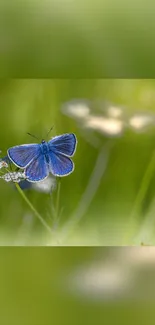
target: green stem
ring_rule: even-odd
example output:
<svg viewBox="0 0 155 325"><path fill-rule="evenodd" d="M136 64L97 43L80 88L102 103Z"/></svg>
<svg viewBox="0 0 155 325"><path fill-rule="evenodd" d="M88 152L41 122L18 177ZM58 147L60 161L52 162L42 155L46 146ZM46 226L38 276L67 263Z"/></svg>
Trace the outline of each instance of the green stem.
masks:
<svg viewBox="0 0 155 325"><path fill-rule="evenodd" d="M34 207L30 201L28 199L20 187L18 183L15 183L15 185L18 191L28 205L33 212L43 225L48 231L49 232L51 233L49 234L53 234L52 230L51 229L41 216L38 212Z"/></svg>
<svg viewBox="0 0 155 325"><path fill-rule="evenodd" d="M141 185L134 203L132 211L130 216L129 223L129 232L125 235L124 239L125 243L123 244L130 244L128 241L133 238L133 237L137 230L138 224L138 219L140 215L140 211L142 203L146 195L147 191L149 187L150 182L155 169L155 150L149 163L145 173L142 180Z"/></svg>
<svg viewBox="0 0 155 325"><path fill-rule="evenodd" d="M60 195L61 182L59 179L58 184L57 194L56 203L56 221L58 219L59 213L59 209Z"/></svg>

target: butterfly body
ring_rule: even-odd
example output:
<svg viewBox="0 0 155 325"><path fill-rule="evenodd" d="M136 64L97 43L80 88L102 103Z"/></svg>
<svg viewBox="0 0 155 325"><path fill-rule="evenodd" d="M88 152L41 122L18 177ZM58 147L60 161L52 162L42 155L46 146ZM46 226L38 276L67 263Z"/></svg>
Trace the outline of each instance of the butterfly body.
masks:
<svg viewBox="0 0 155 325"><path fill-rule="evenodd" d="M45 159L47 163L48 165L50 160L49 158L49 155L48 154L50 150L49 151L48 143L44 140L43 139L40 145L42 154L45 155Z"/></svg>
<svg viewBox="0 0 155 325"><path fill-rule="evenodd" d="M47 142L44 140L39 144L28 144L16 146L8 149L8 156L11 161L18 167L24 170L26 179L31 182L37 182L45 179L51 173L56 176L62 177L70 174L74 169L74 164L70 157L72 157L75 152L76 148L77 142L76 136L72 133L60 135L53 138Z"/></svg>

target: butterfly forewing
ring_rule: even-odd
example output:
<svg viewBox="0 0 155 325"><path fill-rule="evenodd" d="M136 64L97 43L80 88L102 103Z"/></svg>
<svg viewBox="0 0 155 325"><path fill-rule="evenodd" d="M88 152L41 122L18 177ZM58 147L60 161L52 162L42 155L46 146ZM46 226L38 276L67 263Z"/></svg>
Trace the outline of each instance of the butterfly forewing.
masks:
<svg viewBox="0 0 155 325"><path fill-rule="evenodd" d="M71 155L72 157L76 149L77 140L75 135L72 133L68 133L70 134L65 134L58 136L55 137L51 139L48 143L49 150L52 151L62 153L62 154L70 157Z"/></svg>
<svg viewBox="0 0 155 325"><path fill-rule="evenodd" d="M42 153L40 156L35 159L26 167L25 172L26 179L31 182L37 182L42 180L46 178L49 174L49 168L45 160L45 157Z"/></svg>
<svg viewBox="0 0 155 325"><path fill-rule="evenodd" d="M40 145L38 144L28 144L26 145L22 145L13 147L9 149L8 150L8 155L10 159L14 164L20 168L24 168L30 164L32 160L39 156L41 152Z"/></svg>
<svg viewBox="0 0 155 325"><path fill-rule="evenodd" d="M57 152L57 153L52 152L50 153L49 154L49 163L50 171L53 175L63 177L61 176L65 176L73 172L74 168L74 164L70 158L61 154Z"/></svg>

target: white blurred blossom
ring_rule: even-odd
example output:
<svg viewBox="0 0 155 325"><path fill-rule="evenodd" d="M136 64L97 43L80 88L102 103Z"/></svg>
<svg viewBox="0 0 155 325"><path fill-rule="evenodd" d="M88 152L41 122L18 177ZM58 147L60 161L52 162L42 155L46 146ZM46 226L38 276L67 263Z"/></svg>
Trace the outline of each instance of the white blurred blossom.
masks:
<svg viewBox="0 0 155 325"><path fill-rule="evenodd" d="M33 189L34 189L39 192L50 193L51 191L56 189L56 177L49 176L49 177L42 181L38 182L32 184Z"/></svg>
<svg viewBox="0 0 155 325"><path fill-rule="evenodd" d="M79 295L84 296L92 300L104 299L113 299L117 297L120 297L126 293L133 284L131 271L125 267L123 268L118 264L115 263L115 261L93 263L89 265L78 268L70 275L68 279L71 290L75 295Z"/></svg>
<svg viewBox="0 0 155 325"><path fill-rule="evenodd" d="M89 114L90 112L89 103L88 101L72 100L74 101L67 102L67 103L63 105L62 109L63 113L73 118L78 119L82 119L86 118Z"/></svg>
<svg viewBox="0 0 155 325"><path fill-rule="evenodd" d="M142 114L138 113L140 114L136 114L130 117L129 121L129 125L135 130L137 131L141 131L145 130L145 128L149 126L154 125L155 121L155 116L147 114Z"/></svg>
<svg viewBox="0 0 155 325"><path fill-rule="evenodd" d="M123 262L126 266L128 263L128 265L141 268L144 266L144 267L148 267L148 265L153 266L155 267L155 247L148 246L145 246L141 247L130 247L122 249L119 251L118 252L118 258L121 263Z"/></svg>
<svg viewBox="0 0 155 325"><path fill-rule="evenodd" d="M146 298L154 298L154 290L155 254L155 247L147 246L142 247L127 247L111 249L108 252L106 256L99 255L99 260L96 259L89 263L78 266L71 270L71 272L66 275L65 284L66 282L65 289L71 294L80 297L80 299L97 300L106 300L131 299L146 300ZM148 273L152 278L148 277Z"/></svg>
<svg viewBox="0 0 155 325"><path fill-rule="evenodd" d="M155 125L155 115L148 112L130 113L130 110L124 107L119 106L105 101L100 101L96 100L94 101L84 100L72 100L64 104L62 108L62 112L70 117L76 119L80 127L85 127L86 130L94 130L106 135L113 136L121 135L125 129L130 128L134 131L138 132L142 132L148 129L148 127Z"/></svg>
<svg viewBox="0 0 155 325"><path fill-rule="evenodd" d="M101 133L107 134L113 136L120 135L122 132L124 128L124 123L120 120L115 119L111 118L102 117L98 116L91 116L86 120L85 125L85 127L93 129L100 132Z"/></svg>
<svg viewBox="0 0 155 325"><path fill-rule="evenodd" d="M123 113L123 112L122 108L115 106L110 105L107 109L107 115L108 113L109 117L115 118L118 119L116 118L121 118Z"/></svg>

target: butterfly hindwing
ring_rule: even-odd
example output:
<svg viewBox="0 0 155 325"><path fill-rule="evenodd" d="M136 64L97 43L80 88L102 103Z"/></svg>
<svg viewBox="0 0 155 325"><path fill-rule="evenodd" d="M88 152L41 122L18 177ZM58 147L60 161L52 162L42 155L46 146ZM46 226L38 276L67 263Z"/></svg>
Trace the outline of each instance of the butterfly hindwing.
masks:
<svg viewBox="0 0 155 325"><path fill-rule="evenodd" d="M64 176L66 176L72 172L73 172L74 168L74 164L72 160L70 158L59 153L50 152L49 155L49 165L50 171L53 175L61 177Z"/></svg>
<svg viewBox="0 0 155 325"><path fill-rule="evenodd" d="M52 151L62 153L62 154L70 157L73 156L74 153L76 149L77 140L75 135L72 133L67 133L69 134L65 134L57 136L51 139L48 143L49 150Z"/></svg>
<svg viewBox="0 0 155 325"><path fill-rule="evenodd" d="M24 168L30 164L30 162L40 154L40 145L38 144L24 144L26 145L21 145L13 147L8 149L8 156L11 161L18 167L20 168Z"/></svg>
<svg viewBox="0 0 155 325"><path fill-rule="evenodd" d="M26 179L31 182L37 182L42 180L46 178L49 174L49 169L48 165L45 160L45 156L42 154L40 154L39 157L38 157L35 159L26 167L25 172Z"/></svg>

